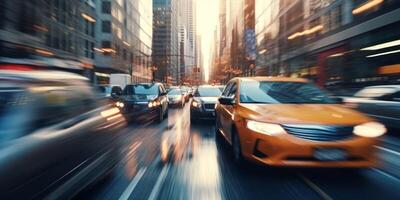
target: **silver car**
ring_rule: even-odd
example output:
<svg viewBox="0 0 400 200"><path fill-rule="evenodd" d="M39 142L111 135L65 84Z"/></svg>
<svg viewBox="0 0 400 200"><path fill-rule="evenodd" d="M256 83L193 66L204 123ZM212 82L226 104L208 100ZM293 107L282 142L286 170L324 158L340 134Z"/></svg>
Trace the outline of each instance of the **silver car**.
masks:
<svg viewBox="0 0 400 200"><path fill-rule="evenodd" d="M197 119L214 119L215 117L215 105L218 100L218 99L222 92L221 91L217 86L202 85L197 88L193 96L193 99L190 105L190 111L191 121L193 122Z"/></svg>
<svg viewBox="0 0 400 200"><path fill-rule="evenodd" d="M344 98L344 103L348 106L356 109L377 119L382 122L387 126L393 128L400 128L400 85L381 85L379 86L372 86L364 88L359 91L352 97Z"/></svg>
<svg viewBox="0 0 400 200"><path fill-rule="evenodd" d="M179 88L173 88L171 89L170 89L167 95L168 95L168 98L169 106L182 107L184 107L185 103L185 98L183 93L181 89Z"/></svg>

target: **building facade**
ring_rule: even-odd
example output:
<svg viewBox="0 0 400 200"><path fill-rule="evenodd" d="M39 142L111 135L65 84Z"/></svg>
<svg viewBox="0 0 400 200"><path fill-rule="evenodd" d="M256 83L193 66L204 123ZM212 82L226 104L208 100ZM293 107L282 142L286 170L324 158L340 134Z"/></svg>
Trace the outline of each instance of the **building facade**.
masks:
<svg viewBox="0 0 400 200"><path fill-rule="evenodd" d="M179 61L179 67L180 65L179 74L179 84L188 84L190 77L187 73L191 69L195 66L196 59L195 52L195 41L196 43L195 36L196 32L195 31L196 24L194 14L195 16L195 5L193 0L179 0L179 15L178 19L179 23L179 54L180 52Z"/></svg>
<svg viewBox="0 0 400 200"><path fill-rule="evenodd" d="M321 86L334 89L347 88L358 88L367 85L389 83L398 83L400 76L400 61L399 56L400 34L395 28L400 26L400 1L392 0L289 0L272 1L256 0L256 23L257 51L256 70L258 75L275 75L310 78Z"/></svg>
<svg viewBox="0 0 400 200"><path fill-rule="evenodd" d="M180 73L179 58L179 35L178 18L179 14L178 5L178 0L153 0L153 53L152 58L153 64L156 68L155 76L155 80L164 82L170 84L178 85Z"/></svg>
<svg viewBox="0 0 400 200"><path fill-rule="evenodd" d="M217 69L214 70L216 82L224 83L233 77L238 76L251 76L255 74L256 45L255 30L255 0L236 0L238 1L221 0L220 4L218 32L219 32L218 37L219 44L216 51L218 55L215 59L214 64Z"/></svg>
<svg viewBox="0 0 400 200"><path fill-rule="evenodd" d="M0 6L0 56L20 58L27 58L44 61L51 66L69 68L67 67L84 69L88 78L93 78L92 73L92 69L94 61L94 53L93 49L96 43L94 29L96 20L95 3L91 0L74 0L68 1L46 0L32 0L28 1L18 0L4 0Z"/></svg>
<svg viewBox="0 0 400 200"><path fill-rule="evenodd" d="M111 73L124 73L132 75L132 82L147 82L151 81L151 74L152 36L152 2L145 0L97 0L96 4L98 20L96 24L96 38L98 45L95 49L96 53L95 66L97 77L101 82L107 82L107 77Z"/></svg>

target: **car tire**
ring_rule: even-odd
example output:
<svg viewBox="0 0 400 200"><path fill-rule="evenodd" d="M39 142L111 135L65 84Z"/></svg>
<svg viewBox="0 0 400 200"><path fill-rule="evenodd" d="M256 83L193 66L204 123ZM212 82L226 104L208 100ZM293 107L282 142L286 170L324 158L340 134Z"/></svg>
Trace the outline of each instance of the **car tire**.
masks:
<svg viewBox="0 0 400 200"><path fill-rule="evenodd" d="M191 124L194 124L196 119L195 119L193 115L190 115L190 120Z"/></svg>
<svg viewBox="0 0 400 200"><path fill-rule="evenodd" d="M240 143L240 141L238 133L233 128L232 133L232 155L235 162L239 164L243 164L243 160L242 151Z"/></svg>
<svg viewBox="0 0 400 200"><path fill-rule="evenodd" d="M165 115L164 118L168 118L169 116L169 110L167 108L166 111L164 115Z"/></svg>
<svg viewBox="0 0 400 200"><path fill-rule="evenodd" d="M218 121L217 123L217 118L216 116L215 123L215 138L217 143L223 142L223 140L224 138L222 134L219 130Z"/></svg>
<svg viewBox="0 0 400 200"><path fill-rule="evenodd" d="M160 123L164 120L164 115L162 111L162 109L161 107L158 115L158 117L157 122Z"/></svg>

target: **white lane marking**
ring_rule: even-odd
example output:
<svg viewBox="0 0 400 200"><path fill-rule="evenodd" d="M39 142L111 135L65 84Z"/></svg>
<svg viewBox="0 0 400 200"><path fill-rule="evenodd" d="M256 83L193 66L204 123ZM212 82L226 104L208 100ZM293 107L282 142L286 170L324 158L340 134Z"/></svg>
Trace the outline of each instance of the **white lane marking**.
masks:
<svg viewBox="0 0 400 200"><path fill-rule="evenodd" d="M137 185L140 180L146 171L147 168L145 167L143 168L141 168L136 175L132 180L131 182L127 187L120 197L119 200L128 200L128 199Z"/></svg>
<svg viewBox="0 0 400 200"><path fill-rule="evenodd" d="M129 147L129 150L127 154L128 158L132 153L133 155L142 143L140 140L139 142L135 142L132 146Z"/></svg>
<svg viewBox="0 0 400 200"><path fill-rule="evenodd" d="M400 156L400 152L395 151L384 147L379 146L375 146L376 148L390 153L394 154L398 156Z"/></svg>
<svg viewBox="0 0 400 200"><path fill-rule="evenodd" d="M333 200L333 198L332 198L321 189L314 183L313 182L303 175L302 174L298 174L299 177L310 187L316 192L317 192L319 196L320 194L320 198L321 197L325 200Z"/></svg>
<svg viewBox="0 0 400 200"><path fill-rule="evenodd" d="M170 167L169 165L164 165L164 166L157 180L155 185L151 192L149 197L148 200L156 200L158 197L161 190L161 188L164 183Z"/></svg>
<svg viewBox="0 0 400 200"><path fill-rule="evenodd" d="M400 182L400 179L399 178L392 175L379 169L374 169L376 168L372 169L374 171L384 176L396 181L396 182Z"/></svg>

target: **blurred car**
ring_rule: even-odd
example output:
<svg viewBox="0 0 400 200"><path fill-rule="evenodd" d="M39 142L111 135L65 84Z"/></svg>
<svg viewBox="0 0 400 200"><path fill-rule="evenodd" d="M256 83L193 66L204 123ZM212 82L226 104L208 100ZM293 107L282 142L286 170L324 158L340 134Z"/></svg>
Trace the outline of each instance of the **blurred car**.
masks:
<svg viewBox="0 0 400 200"><path fill-rule="evenodd" d="M192 122L193 122L197 119L214 119L215 115L215 105L218 99L218 98L221 94L221 90L216 86L204 85L200 85L196 90L193 96L193 99L190 105L190 117Z"/></svg>
<svg viewBox="0 0 400 200"><path fill-rule="evenodd" d="M94 86L97 91L96 92L96 96L98 100L103 102L104 103L114 103L114 99L112 95L112 87L108 85L97 85L95 86Z"/></svg>
<svg viewBox="0 0 400 200"><path fill-rule="evenodd" d="M239 162L245 159L262 164L274 166L328 167L343 167L360 168L376 166L377 162L374 145L378 144L378 137L386 132L385 126L354 110L346 108L340 105L311 83L304 79L276 77L252 77L250 78L235 78L229 82L216 106L216 127L217 135L222 136L232 145L233 158Z"/></svg>
<svg viewBox="0 0 400 200"><path fill-rule="evenodd" d="M368 115L377 119L389 127L400 129L400 85L382 85L380 86L372 86L364 88L359 91L352 97L343 99L345 105L349 107L354 108Z"/></svg>
<svg viewBox="0 0 400 200"><path fill-rule="evenodd" d="M185 103L185 100L184 95L181 89L179 88L171 88L168 92L168 102L170 106L175 106L184 107Z"/></svg>
<svg viewBox="0 0 400 200"><path fill-rule="evenodd" d="M124 89L121 96L119 98L120 100L116 103L121 109L123 114L130 120L141 120L156 119L157 122L160 123L168 116L168 99L166 90L162 83L142 83L140 84L127 85Z"/></svg>
<svg viewBox="0 0 400 200"><path fill-rule="evenodd" d="M0 198L6 199L69 199L87 186L107 175L112 168L116 165L119 159L120 146L118 142L119 130L126 125L125 119L120 113L119 109L111 105L104 105L98 104L93 88L89 86L88 80L82 76L66 72L46 70L36 70L35 66L0 64L0 187L2 191Z"/></svg>
<svg viewBox="0 0 400 200"><path fill-rule="evenodd" d="M181 89L184 96L185 102L188 102L190 98L191 95L190 94L188 87L184 86L181 86L180 89Z"/></svg>

